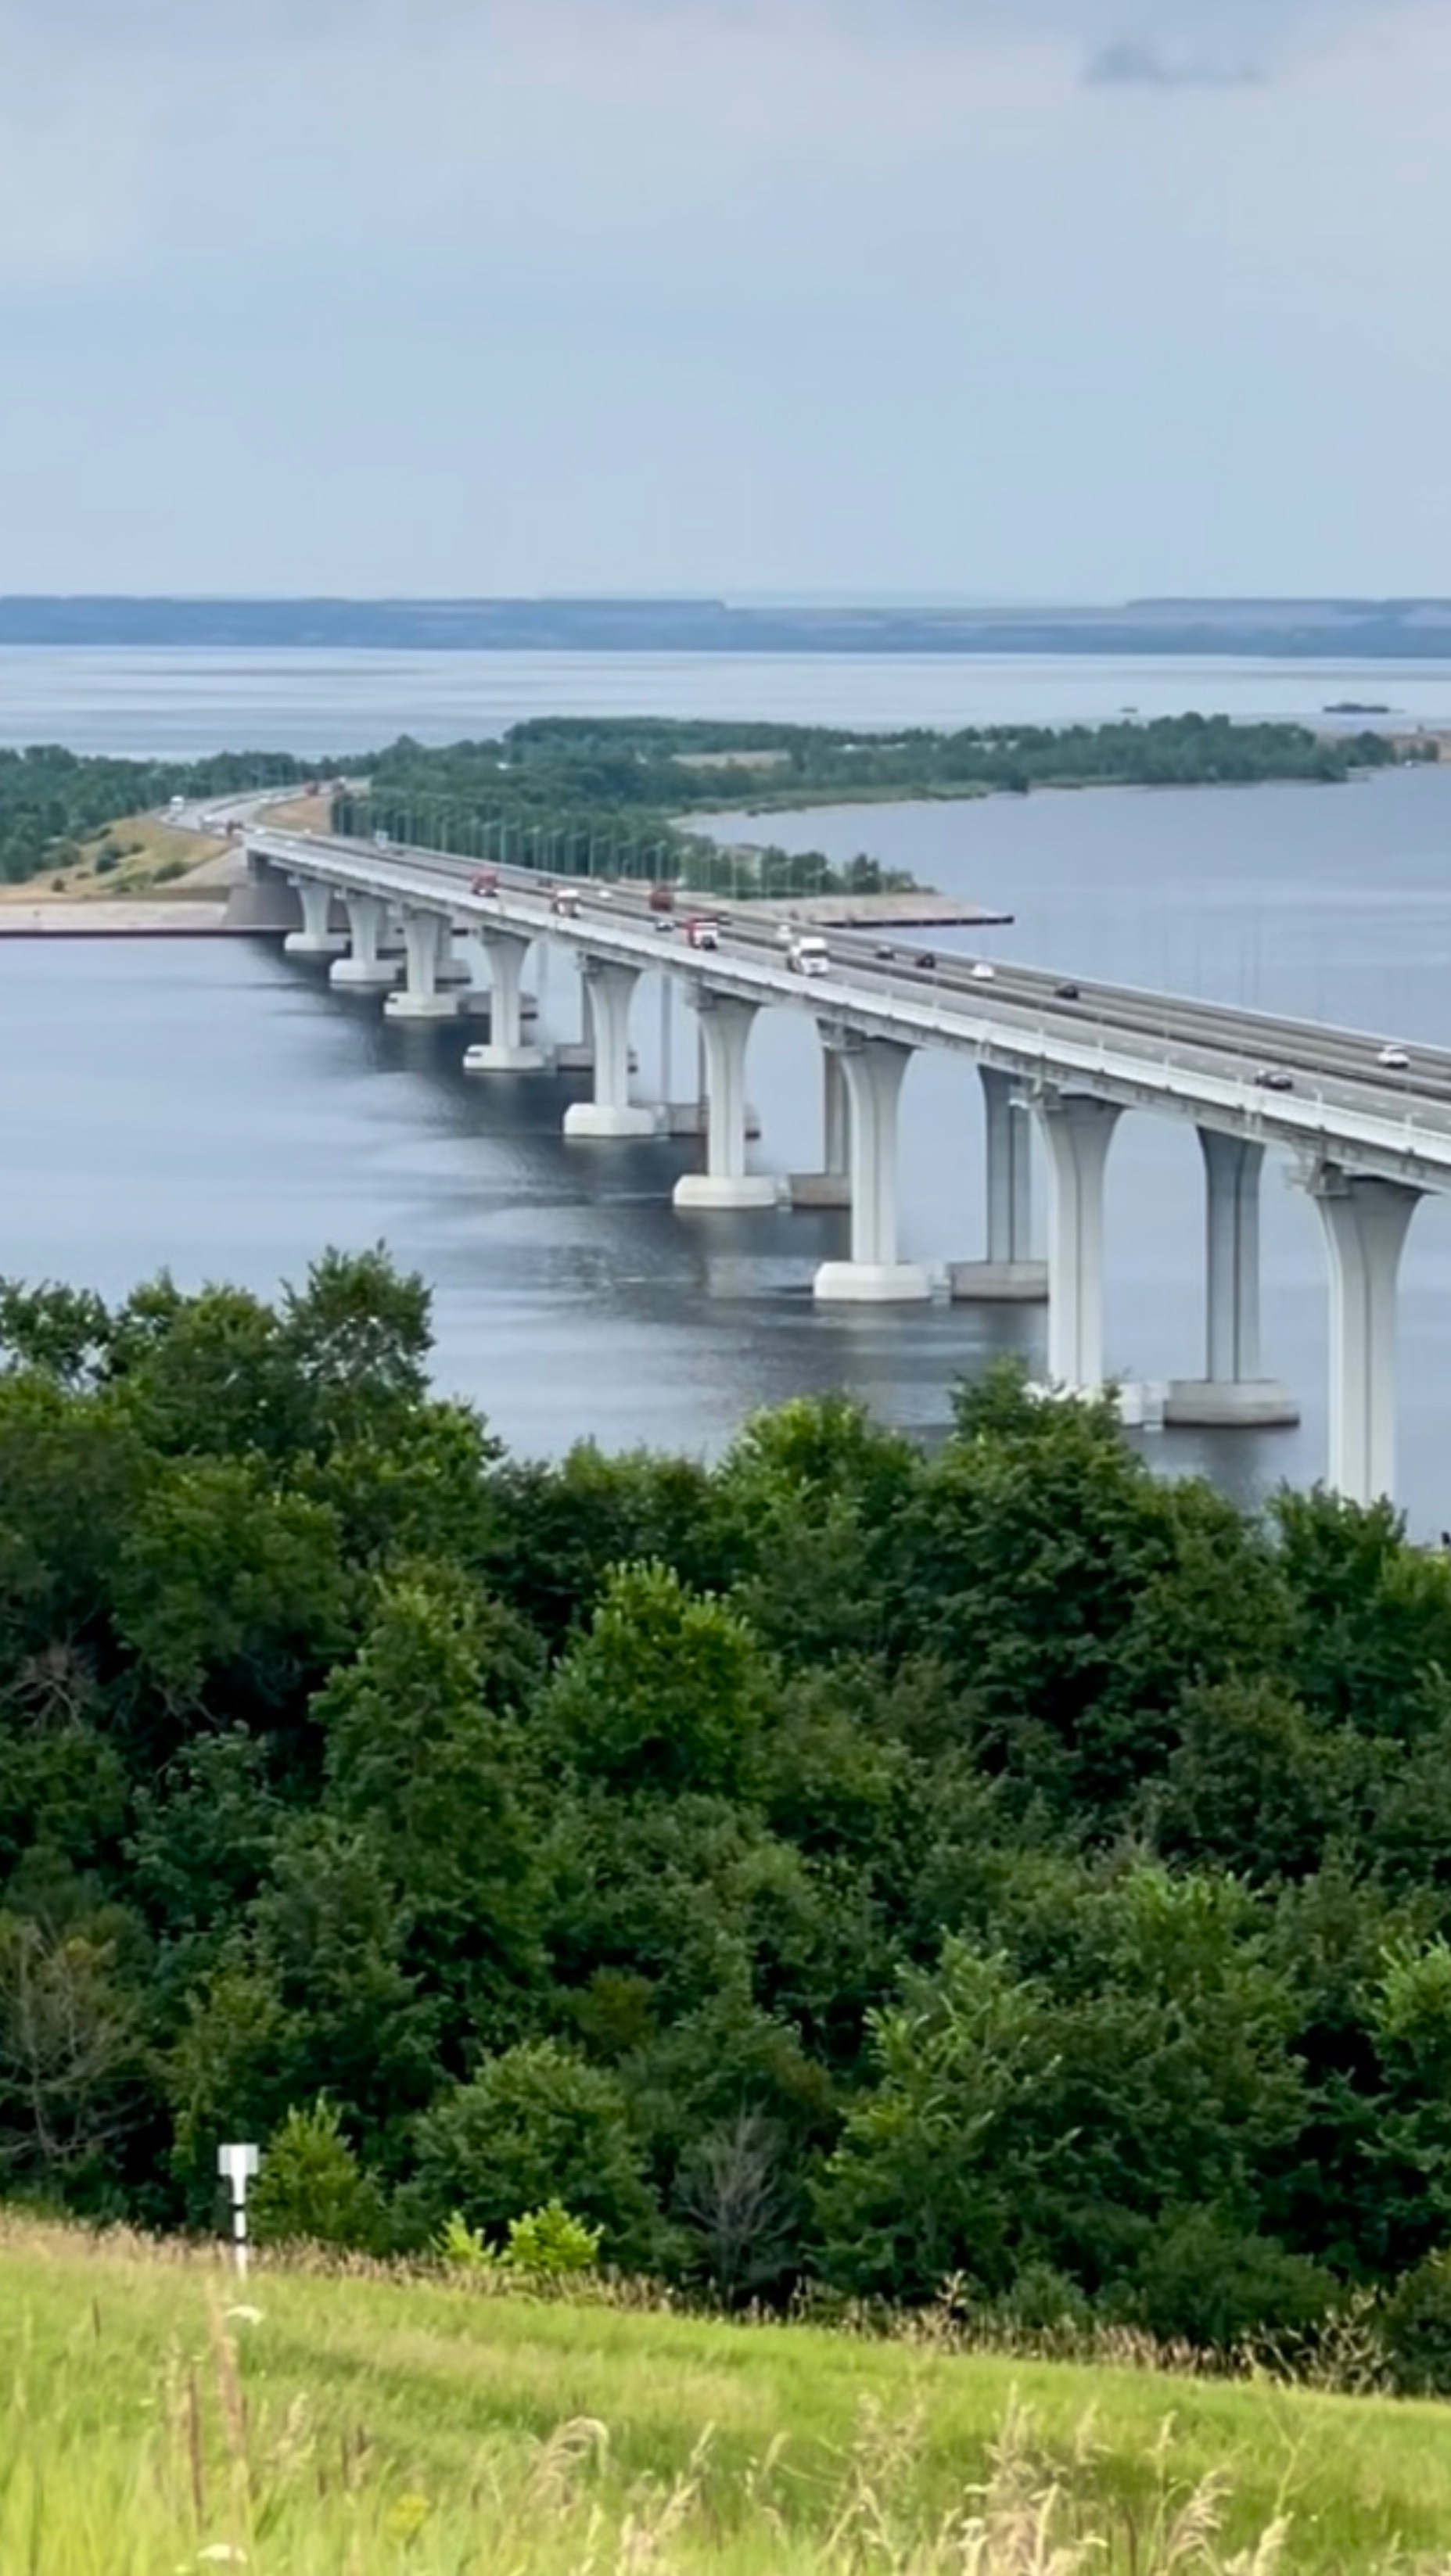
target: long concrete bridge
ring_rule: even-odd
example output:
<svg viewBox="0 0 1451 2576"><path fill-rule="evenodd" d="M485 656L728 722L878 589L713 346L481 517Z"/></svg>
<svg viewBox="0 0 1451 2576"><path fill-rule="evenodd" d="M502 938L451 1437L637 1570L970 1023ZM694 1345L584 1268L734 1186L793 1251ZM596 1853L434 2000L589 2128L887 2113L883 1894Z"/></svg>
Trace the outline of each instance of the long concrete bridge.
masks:
<svg viewBox="0 0 1451 2576"><path fill-rule="evenodd" d="M661 937L644 888L568 881L570 909L556 907L563 880L495 870L496 890L475 891L472 864L442 855L254 828L246 844L256 891L292 889L291 953L327 961L335 985L386 992L390 1015L435 1019L459 1010L458 978L488 994L489 1037L464 1057L471 1073L524 1073L550 1060L526 1037L522 971L531 944L552 941L575 952L586 999L593 1098L566 1111L566 1133L607 1140L662 1132L662 1108L631 1096L630 1016L640 976L663 970L684 986L699 1018L706 1097L706 1169L677 1182L676 1205L693 1213L781 1204L789 1186L748 1167L745 1073L752 1026L761 1008L789 1006L814 1018L824 1051L823 1174L795 1187L800 1199L850 1205L850 1257L817 1270L820 1300L909 1303L932 1295L928 1273L900 1255L897 1214L898 1106L903 1077L915 1049L955 1051L978 1067L985 1099L986 1258L953 1270L954 1294L1009 1299L1048 1296L1048 1375L1055 1386L1089 1393L1104 1385L1104 1176L1114 1132L1126 1110L1188 1120L1198 1132L1205 1179L1206 1344L1202 1373L1170 1382L1164 1419L1212 1426L1294 1421L1292 1394L1261 1371L1259 1209L1265 1151L1286 1155L1321 1221L1330 1284L1330 1482L1359 1501L1395 1492L1397 1274L1410 1221L1422 1195L1451 1192L1451 1052L1416 1048L1408 1065L1384 1065L1377 1037L1000 965L988 977L970 961L835 930L824 975L792 971L775 922L711 898L716 948ZM1033 1133L1041 1140L1048 1190L1046 1267L1032 1258L1030 1165Z"/></svg>

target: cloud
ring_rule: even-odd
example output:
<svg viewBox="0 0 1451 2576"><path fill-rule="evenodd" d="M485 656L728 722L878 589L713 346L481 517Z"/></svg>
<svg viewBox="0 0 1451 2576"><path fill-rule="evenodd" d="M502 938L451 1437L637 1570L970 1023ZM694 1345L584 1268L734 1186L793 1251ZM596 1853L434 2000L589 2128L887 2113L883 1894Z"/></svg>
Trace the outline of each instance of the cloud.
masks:
<svg viewBox="0 0 1451 2576"><path fill-rule="evenodd" d="M1232 90L1261 86L1268 76L1264 63L1242 58L1218 59L1206 56L1168 54L1152 41L1119 36L1090 54L1083 76L1090 86L1116 86L1168 90L1191 89Z"/></svg>
<svg viewBox="0 0 1451 2576"><path fill-rule="evenodd" d="M874 266L925 208L910 254L935 265L933 174L943 206L980 188L990 200L971 214L975 242L989 238L996 179L1066 168L1111 91L1269 88L1276 116L1339 42L1380 30L1443 0L205 0L0 0L0 294L31 294L146 276L206 283L209 294L251 277L324 295L362 273L426 277L446 267L497 287L513 275L525 300L551 277L605 275L637 287L676 270L708 285L715 270L757 298L785 296L806 267L847 274L839 243L864 234Z"/></svg>

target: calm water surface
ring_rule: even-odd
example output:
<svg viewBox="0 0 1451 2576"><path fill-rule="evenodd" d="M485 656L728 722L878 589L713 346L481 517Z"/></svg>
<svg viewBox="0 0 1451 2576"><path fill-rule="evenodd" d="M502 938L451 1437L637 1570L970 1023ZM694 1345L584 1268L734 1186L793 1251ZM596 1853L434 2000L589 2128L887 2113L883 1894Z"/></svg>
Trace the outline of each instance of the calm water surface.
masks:
<svg viewBox="0 0 1451 2576"><path fill-rule="evenodd" d="M1358 664L1181 658L998 657L256 651L0 647L0 742L61 741L77 749L140 755L184 755L252 746L314 754L363 750L407 732L425 743L492 734L528 716L655 714L863 725L1103 721L1131 708L1146 716L1188 710L1311 719L1337 700L1386 703L1406 722L1451 723L1451 662Z"/></svg>
<svg viewBox="0 0 1451 2576"><path fill-rule="evenodd" d="M460 1074L461 1030L397 1030L258 943L0 944L0 1269L92 1281L112 1294L166 1262L184 1282L227 1276L268 1291L325 1243L389 1245L435 1284L441 1382L478 1400L515 1447L552 1452L580 1434L714 1450L750 1408L804 1388L850 1384L892 1419L927 1431L943 1422L951 1379L1005 1346L1041 1351L1041 1317L983 1310L817 1314L808 1295L814 1264L845 1244L839 1216L675 1219L666 1199L691 1147L565 1145L561 1114L582 1085L543 1077L469 1084ZM1063 796L773 818L770 837L848 855L861 847L1015 912L1015 927L988 935L995 953L1451 1043L1451 774L1405 773L1361 789ZM459 665L501 657L319 657L294 688L280 657L69 655L0 656L0 724L16 736L177 749L215 740L346 744L400 728L442 735L570 701L557 656L500 663L489 707ZM1112 1365L1153 1378L1198 1370L1203 1331L1198 1162L1191 1130L1128 1117L1114 1142L1109 1195L1109 1348ZM1213 1440L1178 1433L1147 1444L1167 1466L1206 1464L1242 1493L1324 1468L1325 1277L1314 1214L1269 1166L1265 1208L1265 1362L1294 1383L1307 1412L1299 1433ZM999 713L997 667L876 665L878 698L862 665L740 665L659 663L638 705L791 715L815 711L859 721ZM973 1255L981 1241L981 1134L975 1083L962 1066L923 1055L904 1088L903 1230L907 1252L930 1260ZM1417 1213L1403 1280L1402 1485L1418 1527L1451 1515L1451 1218L1434 1200ZM809 1027L789 1011L762 1018L749 1083L766 1123L758 1160L797 1169L819 1158L818 1065ZM1155 670L1171 704L1235 704L1230 687L1294 686L1301 706L1343 693L1405 698L1400 680L1217 666L1199 688ZM1058 702L1047 670L1007 666L1004 686L1038 692L1045 718L1094 711L1071 694L1090 685L1149 710L1148 679L1123 667L1069 665ZM578 1030L576 979L557 956L539 977L543 1018L562 1035ZM635 1026L645 1082L657 1073L664 1032L654 980L642 987ZM218 672L196 667L237 661L251 690L242 723ZM681 1014L668 1041L678 1091L693 1055ZM1451 681L1419 671L1416 686L1443 695L1420 711L1451 716ZM575 662L577 703L625 705L611 696ZM646 684L607 657L613 687Z"/></svg>

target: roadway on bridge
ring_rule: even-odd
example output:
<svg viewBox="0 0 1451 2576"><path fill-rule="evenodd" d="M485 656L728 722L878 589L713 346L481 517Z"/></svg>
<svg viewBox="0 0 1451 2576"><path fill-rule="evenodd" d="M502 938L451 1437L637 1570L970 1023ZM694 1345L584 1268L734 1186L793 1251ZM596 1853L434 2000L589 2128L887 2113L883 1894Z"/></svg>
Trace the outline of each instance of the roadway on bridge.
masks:
<svg viewBox="0 0 1451 2576"><path fill-rule="evenodd" d="M1378 1065L1377 1052L1396 1032L1380 1036L1077 978L1071 969L1036 970L993 961L991 981L973 976L974 957L922 942L886 942L879 933L827 931L830 974L809 983L789 972L777 918L766 922L744 902L679 895L678 920L706 911L718 922L720 946L713 954L686 948L681 928L661 937L646 887L499 869L497 895L474 892L477 862L434 852L263 832L254 839L274 860L386 895L389 900L442 904L481 929L490 924L629 956L629 962L709 980L743 969L761 1002L792 1001L830 1019L873 1004L930 1006L934 1025L883 1030L909 1043L959 1043L981 1053L999 1039L1010 1054L1037 1039L1044 1077L1055 1078L1054 1047L1065 1057L1059 1078L1091 1088L1121 1061L1130 1069L1158 1066L1235 1085L1236 1099L1207 1104L1295 1151L1316 1145L1315 1112L1374 1118L1382 1154L1395 1155L1402 1128L1408 1157L1422 1144L1434 1154L1427 1185L1451 1187L1451 1052L1416 1045L1404 1071ZM1257 1087L1256 1075L1271 1068L1291 1076L1290 1093ZM562 917L553 910L554 891L567 886L579 913ZM1161 1106L1194 1115L1192 1102L1165 1097Z"/></svg>

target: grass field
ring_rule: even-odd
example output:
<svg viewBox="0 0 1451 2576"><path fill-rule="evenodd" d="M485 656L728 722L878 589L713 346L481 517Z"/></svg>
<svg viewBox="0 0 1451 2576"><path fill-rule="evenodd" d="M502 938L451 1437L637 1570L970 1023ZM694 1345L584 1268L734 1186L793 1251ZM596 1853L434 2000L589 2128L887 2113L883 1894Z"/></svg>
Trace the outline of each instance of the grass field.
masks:
<svg viewBox="0 0 1451 2576"><path fill-rule="evenodd" d="M156 892L174 900L188 891L186 880L197 869L226 852L230 846L224 837L208 837L177 829L153 814L121 819L82 845L80 861L67 868L52 870L0 890L0 899L18 904L69 899L84 902L134 898ZM118 854L110 868L97 868L97 857L108 849ZM203 883L193 891L215 896L216 886Z"/></svg>
<svg viewBox="0 0 1451 2576"><path fill-rule="evenodd" d="M1078 2569L1158 2576L1170 2568L1311 2571L1451 2569L1451 2410L1121 2371L965 2357L798 2328L740 2328L612 2307L494 2298L447 2285L259 2270L242 2294L216 2260L14 2224L0 2227L0 2561L3 2576L151 2576L231 2564L282 2576L488 2576L801 2575L811 2569L907 2576L1074 2576Z"/></svg>

